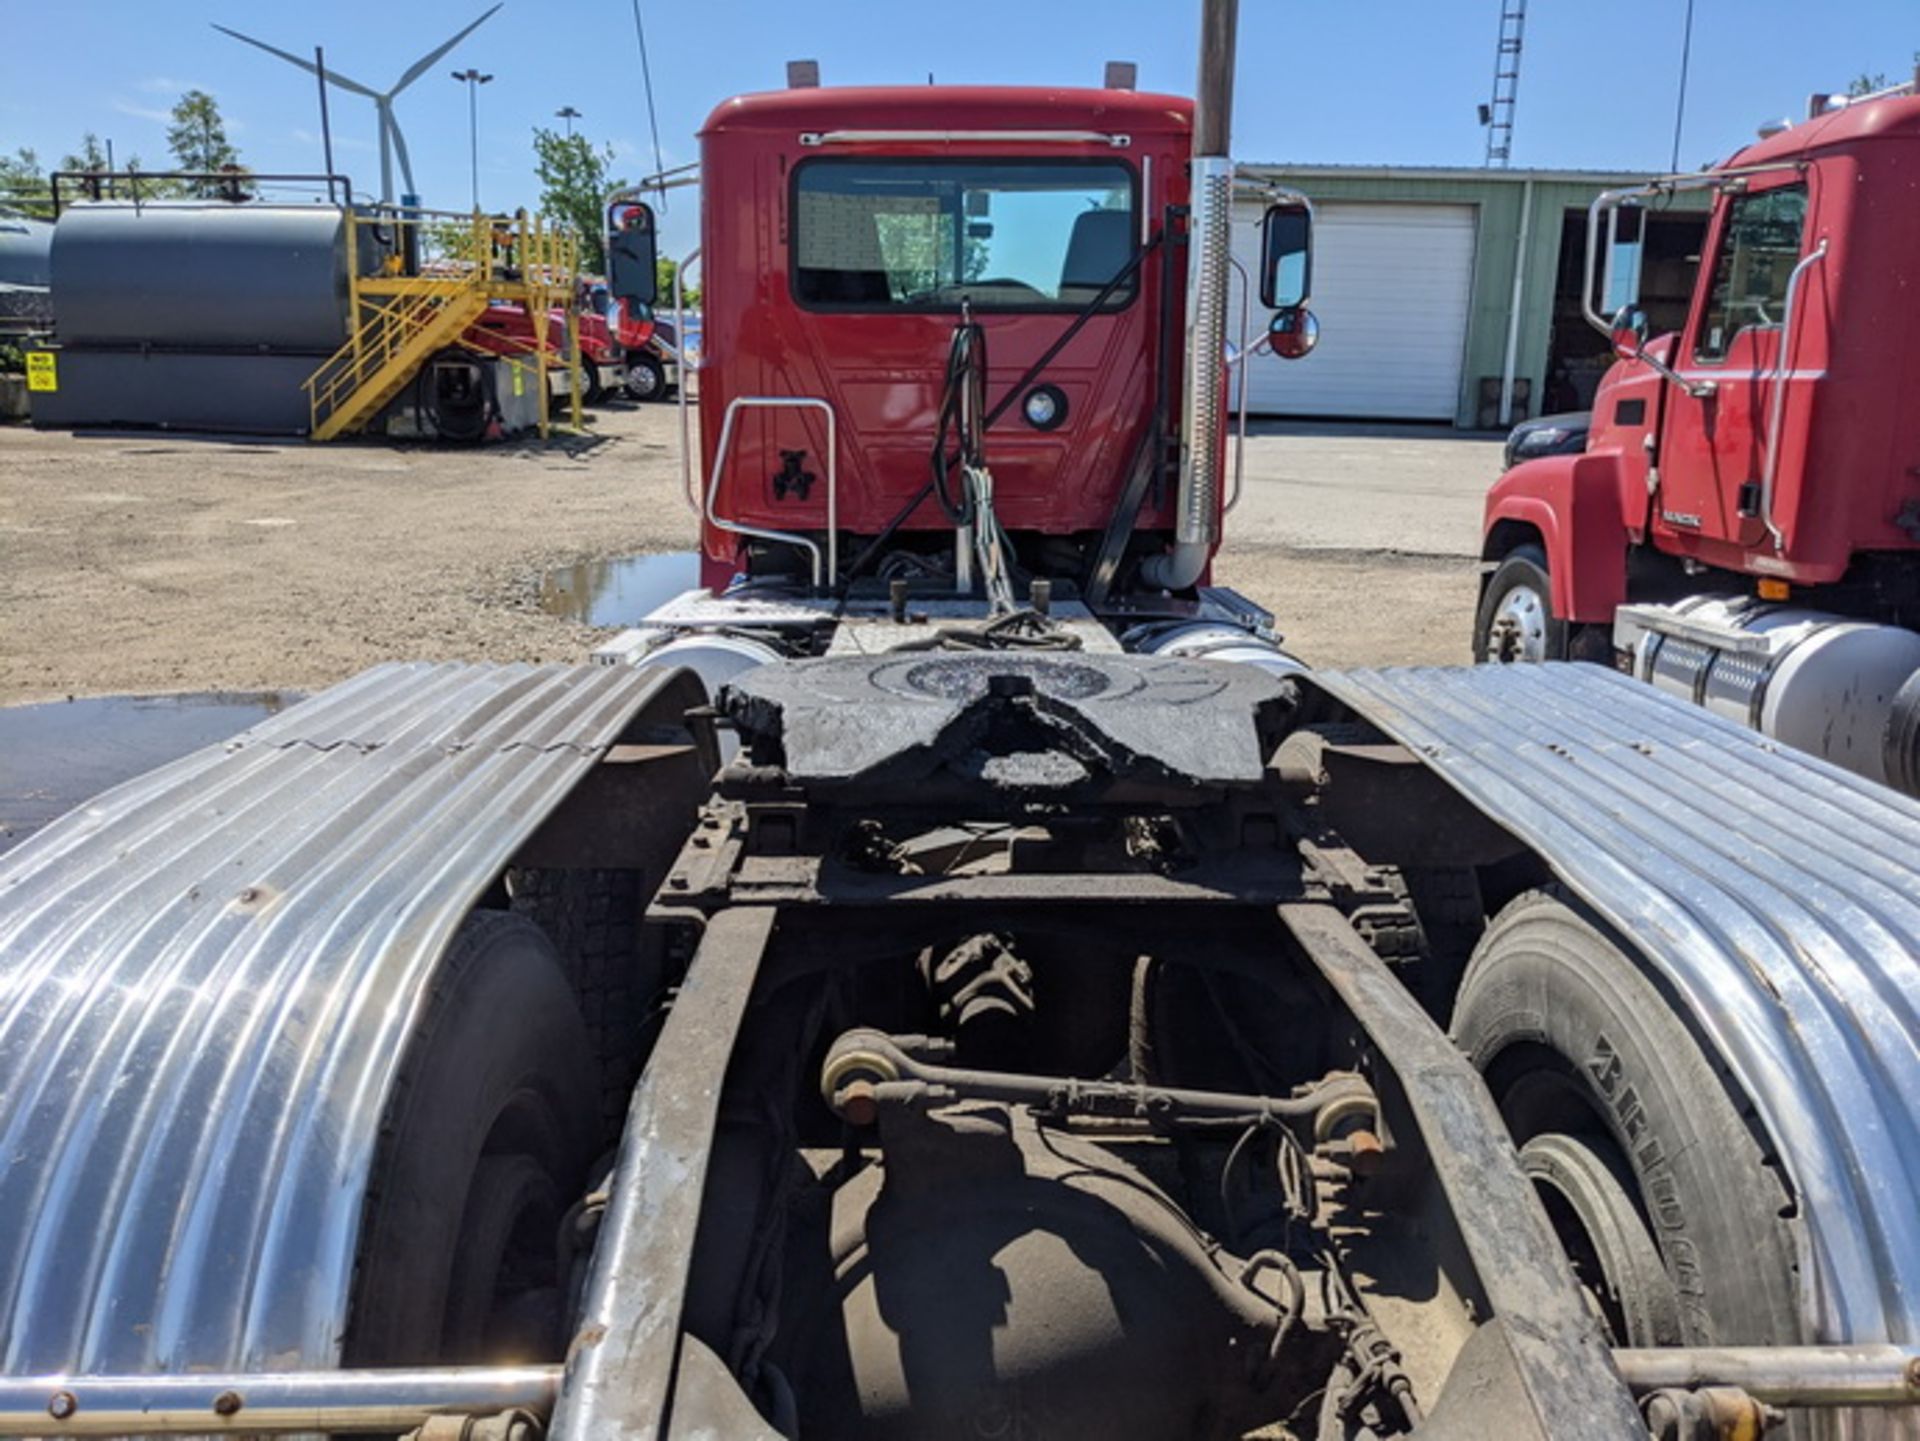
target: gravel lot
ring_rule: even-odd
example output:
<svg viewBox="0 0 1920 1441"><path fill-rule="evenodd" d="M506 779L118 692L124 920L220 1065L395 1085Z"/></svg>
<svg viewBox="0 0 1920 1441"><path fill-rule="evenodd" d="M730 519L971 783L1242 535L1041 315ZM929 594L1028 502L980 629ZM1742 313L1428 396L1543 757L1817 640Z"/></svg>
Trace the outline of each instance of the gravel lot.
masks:
<svg viewBox="0 0 1920 1441"><path fill-rule="evenodd" d="M156 434L0 431L0 705L80 695L186 690L312 690L381 660L400 658L581 659L600 633L539 610L538 580L552 566L640 552L691 548L695 530L678 497L673 407L603 409L590 437L465 450L379 445L260 444ZM1272 608L1293 650L1318 665L1463 662L1466 657L1480 498L1498 467L1497 443L1418 431L1261 425L1249 442L1247 485L1217 569L1220 578Z"/></svg>

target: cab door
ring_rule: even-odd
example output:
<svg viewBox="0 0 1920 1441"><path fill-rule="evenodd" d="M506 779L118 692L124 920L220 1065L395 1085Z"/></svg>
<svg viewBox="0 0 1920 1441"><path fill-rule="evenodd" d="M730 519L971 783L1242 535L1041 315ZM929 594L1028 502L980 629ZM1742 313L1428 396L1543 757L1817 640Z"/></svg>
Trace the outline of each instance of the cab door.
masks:
<svg viewBox="0 0 1920 1441"><path fill-rule="evenodd" d="M1789 281L1801 257L1807 226L1808 195L1804 180L1789 177L1770 184L1756 183L1727 200L1714 236L1708 289L1698 301L1674 363L1688 386L1671 386L1660 456L1660 479L1652 526L1675 550L1690 551L1753 546L1765 536L1761 492Z"/></svg>

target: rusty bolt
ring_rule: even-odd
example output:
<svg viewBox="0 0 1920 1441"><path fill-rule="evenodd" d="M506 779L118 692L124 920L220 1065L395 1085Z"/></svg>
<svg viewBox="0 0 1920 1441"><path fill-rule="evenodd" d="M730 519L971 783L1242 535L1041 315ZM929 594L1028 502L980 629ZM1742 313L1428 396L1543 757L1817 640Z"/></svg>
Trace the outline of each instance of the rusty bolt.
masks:
<svg viewBox="0 0 1920 1441"><path fill-rule="evenodd" d="M54 1419L63 1421L72 1417L79 1409L78 1398L70 1390L61 1390L54 1393L50 1399L47 1408L49 1415Z"/></svg>
<svg viewBox="0 0 1920 1441"><path fill-rule="evenodd" d="M249 905L255 903L259 898L259 892L256 887L248 886L239 893L238 899L240 903Z"/></svg>
<svg viewBox="0 0 1920 1441"><path fill-rule="evenodd" d="M1349 1164L1355 1173L1364 1175L1377 1172L1385 1156L1385 1148L1381 1140L1373 1131L1358 1128L1344 1137L1350 1149Z"/></svg>
<svg viewBox="0 0 1920 1441"><path fill-rule="evenodd" d="M242 1396L237 1391L227 1390L219 1394L213 1401L213 1409L216 1414L223 1417L230 1417L238 1413L244 1405Z"/></svg>
<svg viewBox="0 0 1920 1441"><path fill-rule="evenodd" d="M878 1109L873 1082L863 1079L854 1079L843 1086L836 1095L836 1108L843 1119L853 1126L862 1128L872 1125L877 1118Z"/></svg>

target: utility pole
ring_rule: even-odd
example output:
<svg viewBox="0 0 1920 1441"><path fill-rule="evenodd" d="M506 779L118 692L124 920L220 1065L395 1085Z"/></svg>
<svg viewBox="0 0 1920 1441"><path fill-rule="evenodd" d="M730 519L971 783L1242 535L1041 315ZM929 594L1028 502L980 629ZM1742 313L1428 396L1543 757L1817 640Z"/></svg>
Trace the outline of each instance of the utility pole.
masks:
<svg viewBox="0 0 1920 1441"><path fill-rule="evenodd" d="M563 119L566 123L566 134L569 139L573 134L573 120L583 117L583 113L570 105L568 105L555 112L556 117Z"/></svg>
<svg viewBox="0 0 1920 1441"><path fill-rule="evenodd" d="M467 85L469 99L470 121L470 149L472 208L477 212L480 208L477 149L477 86L493 81L494 76L470 67L466 70L452 72L452 78Z"/></svg>
<svg viewBox="0 0 1920 1441"><path fill-rule="evenodd" d="M1682 131L1684 119L1694 16L1694 0L1687 0L1679 83L1669 172L1678 174Z"/></svg>

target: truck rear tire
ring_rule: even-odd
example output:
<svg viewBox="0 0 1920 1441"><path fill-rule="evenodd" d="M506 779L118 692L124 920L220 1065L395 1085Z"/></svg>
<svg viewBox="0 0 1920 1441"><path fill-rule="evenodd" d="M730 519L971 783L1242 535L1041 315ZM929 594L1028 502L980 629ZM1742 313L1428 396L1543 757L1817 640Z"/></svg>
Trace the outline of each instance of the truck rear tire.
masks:
<svg viewBox="0 0 1920 1441"><path fill-rule="evenodd" d="M407 1047L383 1129L365 1210L343 1362L349 1366L473 1363L502 1348L528 1360L527 1345L549 1343L558 1356L560 1336L528 1338L525 1317L560 1314L556 1239L562 1212L583 1190L595 1150L600 1108L592 1045L551 943L534 923L510 912L478 911L468 917L447 947L426 1012Z"/></svg>
<svg viewBox="0 0 1920 1441"><path fill-rule="evenodd" d="M1728 1085L1664 993L1597 919L1556 891L1532 891L1513 901L1494 919L1468 967L1453 1014L1453 1036L1486 1080L1571 1260L1622 1344L1791 1344L1800 1341L1795 1250L1787 1222L1791 1199ZM1664 1279L1645 1265L1650 1253L1664 1262Z"/></svg>
<svg viewBox="0 0 1920 1441"><path fill-rule="evenodd" d="M1473 658L1476 663L1509 663L1575 659L1606 663L1611 657L1611 639L1604 625L1572 623L1554 613L1547 557L1539 546L1528 542L1509 551L1486 582L1474 621Z"/></svg>

